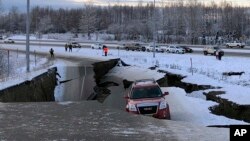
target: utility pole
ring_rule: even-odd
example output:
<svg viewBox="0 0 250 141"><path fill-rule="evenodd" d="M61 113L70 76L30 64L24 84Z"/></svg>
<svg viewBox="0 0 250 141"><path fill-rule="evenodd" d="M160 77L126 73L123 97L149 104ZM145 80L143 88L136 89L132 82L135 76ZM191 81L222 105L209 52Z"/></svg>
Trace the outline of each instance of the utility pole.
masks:
<svg viewBox="0 0 250 141"><path fill-rule="evenodd" d="M29 44L30 46L29 41L29 36L30 32L29 34L30 30L30 15L29 11L30 9L30 0L27 0L27 8L26 23L26 61L27 65L26 70L28 72L30 72L30 60L29 51L30 47Z"/></svg>
<svg viewBox="0 0 250 141"><path fill-rule="evenodd" d="M153 58L155 58L156 45L155 40L156 36L155 33L156 35L156 30L155 17L155 0L154 0L154 4L153 15L153 21L154 19L153 24L154 24L153 27Z"/></svg>

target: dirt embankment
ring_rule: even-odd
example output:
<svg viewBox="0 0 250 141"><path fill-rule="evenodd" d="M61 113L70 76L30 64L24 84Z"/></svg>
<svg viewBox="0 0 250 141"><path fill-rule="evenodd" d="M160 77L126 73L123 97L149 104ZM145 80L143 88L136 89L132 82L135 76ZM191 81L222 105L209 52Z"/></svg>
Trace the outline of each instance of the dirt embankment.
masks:
<svg viewBox="0 0 250 141"><path fill-rule="evenodd" d="M7 88L2 90L0 90L0 101L3 102L40 102L51 101L55 101L54 94L54 90L56 86L57 81L56 76L56 68L51 68L53 69L50 69L46 72L36 77L31 80L28 80L24 82Z"/></svg>

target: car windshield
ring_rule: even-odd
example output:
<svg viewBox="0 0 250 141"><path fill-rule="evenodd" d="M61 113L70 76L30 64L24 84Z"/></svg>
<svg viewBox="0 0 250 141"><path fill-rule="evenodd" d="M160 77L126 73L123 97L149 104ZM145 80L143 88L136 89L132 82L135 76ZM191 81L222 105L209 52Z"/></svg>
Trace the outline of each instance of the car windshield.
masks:
<svg viewBox="0 0 250 141"><path fill-rule="evenodd" d="M215 50L219 50L221 48L217 47L214 47Z"/></svg>
<svg viewBox="0 0 250 141"><path fill-rule="evenodd" d="M130 98L133 99L149 98L151 98L162 97L162 93L159 87L142 87L138 88L134 88L132 91Z"/></svg>

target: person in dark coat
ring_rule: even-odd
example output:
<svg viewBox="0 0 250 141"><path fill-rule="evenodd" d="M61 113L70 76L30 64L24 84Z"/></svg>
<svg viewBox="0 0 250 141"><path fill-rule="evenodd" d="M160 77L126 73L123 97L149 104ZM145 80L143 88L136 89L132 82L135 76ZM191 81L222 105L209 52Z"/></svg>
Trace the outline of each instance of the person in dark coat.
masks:
<svg viewBox="0 0 250 141"><path fill-rule="evenodd" d="M221 60L222 58L222 52L220 50L218 54L218 59Z"/></svg>
<svg viewBox="0 0 250 141"><path fill-rule="evenodd" d="M105 53L105 48L107 48L106 44L105 46L104 44L102 48L104 55Z"/></svg>
<svg viewBox="0 0 250 141"><path fill-rule="evenodd" d="M68 46L69 45L65 44L65 52L67 52Z"/></svg>
<svg viewBox="0 0 250 141"><path fill-rule="evenodd" d="M50 52L51 58L54 58L54 51L52 47L49 52Z"/></svg>
<svg viewBox="0 0 250 141"><path fill-rule="evenodd" d="M72 44L70 44L68 45L69 49L69 52L72 52Z"/></svg>

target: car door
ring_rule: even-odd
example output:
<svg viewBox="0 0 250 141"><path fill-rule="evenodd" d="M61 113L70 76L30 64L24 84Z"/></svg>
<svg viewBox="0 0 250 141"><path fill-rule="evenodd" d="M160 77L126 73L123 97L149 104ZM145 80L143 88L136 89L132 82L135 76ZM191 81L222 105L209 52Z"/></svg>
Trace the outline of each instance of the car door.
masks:
<svg viewBox="0 0 250 141"><path fill-rule="evenodd" d="M170 52L173 53L175 52L175 50L174 46L170 46Z"/></svg>

